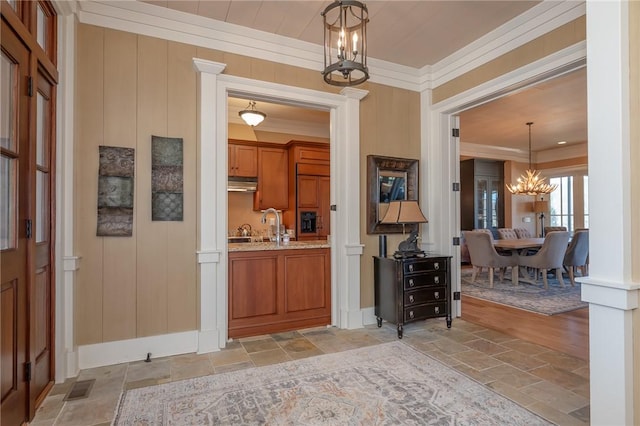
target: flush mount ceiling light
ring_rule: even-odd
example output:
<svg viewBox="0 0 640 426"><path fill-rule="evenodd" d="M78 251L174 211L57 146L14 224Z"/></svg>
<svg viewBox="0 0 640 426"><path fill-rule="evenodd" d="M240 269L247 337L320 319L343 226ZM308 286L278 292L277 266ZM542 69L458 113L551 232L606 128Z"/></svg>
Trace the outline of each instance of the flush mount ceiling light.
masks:
<svg viewBox="0 0 640 426"><path fill-rule="evenodd" d="M535 123L531 122L525 123L529 128L529 166L525 173L526 175L521 175L515 184L507 184L506 187L513 195L537 195L548 194L557 189L557 185L551 185L546 183L546 177L541 176L541 172L531 168L531 126Z"/></svg>
<svg viewBox="0 0 640 426"><path fill-rule="evenodd" d="M322 73L326 83L337 86L352 86L360 84L368 80L369 76L367 65L367 42L366 27L369 20L367 7L362 2L353 0L336 0L325 9L321 14L323 18L324 40L324 69Z"/></svg>
<svg viewBox="0 0 640 426"><path fill-rule="evenodd" d="M239 112L239 116L250 126L256 126L262 122L266 118L266 114L255 109L256 104L255 101L250 101L246 109Z"/></svg>

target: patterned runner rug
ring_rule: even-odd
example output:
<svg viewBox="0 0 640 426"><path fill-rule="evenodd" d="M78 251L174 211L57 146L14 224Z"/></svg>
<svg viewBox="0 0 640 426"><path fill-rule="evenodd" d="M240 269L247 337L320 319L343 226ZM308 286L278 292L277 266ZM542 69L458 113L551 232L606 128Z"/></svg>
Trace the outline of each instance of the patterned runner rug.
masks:
<svg viewBox="0 0 640 426"><path fill-rule="evenodd" d="M510 279L510 274L506 274L503 283L499 282L497 275L494 281L494 289L490 288L486 270L478 275L475 282L471 284L471 269L463 269L461 273L461 289L463 295L469 296L545 315L552 315L587 307L587 303L581 301L581 289L580 284L576 282L576 286L572 288L568 278L564 279L565 288L561 287L555 276L548 278L549 289L545 290L542 280L534 284L521 281L517 287L513 285Z"/></svg>
<svg viewBox="0 0 640 426"><path fill-rule="evenodd" d="M428 356L417 351L402 342L394 342L262 367L202 377L127 391L123 394L114 423L118 425L236 425L242 424L295 425L455 425L550 425L545 420Z"/></svg>

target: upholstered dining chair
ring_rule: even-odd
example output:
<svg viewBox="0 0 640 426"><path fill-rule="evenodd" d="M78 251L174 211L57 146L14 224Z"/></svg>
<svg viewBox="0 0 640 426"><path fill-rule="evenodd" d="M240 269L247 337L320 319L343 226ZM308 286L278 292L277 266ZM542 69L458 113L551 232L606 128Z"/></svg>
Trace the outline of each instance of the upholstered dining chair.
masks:
<svg viewBox="0 0 640 426"><path fill-rule="evenodd" d="M544 229L544 233L546 236L549 232L558 231L567 231L567 227L563 226L545 226Z"/></svg>
<svg viewBox="0 0 640 426"><path fill-rule="evenodd" d="M500 239L518 239L518 237L514 229L510 228L498 228L498 230L497 231Z"/></svg>
<svg viewBox="0 0 640 426"><path fill-rule="evenodd" d="M550 231L546 236L543 245L536 254L528 256L519 255L519 265L536 269L536 281L539 270L542 274L545 289L548 289L547 271L555 269L557 279L562 287L564 287L564 283L562 275L564 257L567 250L567 246L569 241L569 232L565 231Z"/></svg>
<svg viewBox="0 0 640 426"><path fill-rule="evenodd" d="M477 228L472 230L474 231L472 232L480 232L487 233L490 237L490 241L493 242L494 240L493 232L489 229L485 228Z"/></svg>
<svg viewBox="0 0 640 426"><path fill-rule="evenodd" d="M488 268L489 284L492 289L494 285L494 279L495 269L498 268L500 283L504 278L504 269L508 267L512 268L511 274L513 284L518 285L518 256L503 256L497 253L490 236L487 233L479 231L464 231L464 236L468 247L471 263L473 270L471 281L475 282L478 272L482 272L482 268Z"/></svg>
<svg viewBox="0 0 640 426"><path fill-rule="evenodd" d="M582 267L582 276L586 275L586 266L588 262L589 248L589 234L588 230L577 230L574 234L565 254L563 263L569 274L569 278L572 286L575 286L575 272L578 267Z"/></svg>
<svg viewBox="0 0 640 426"><path fill-rule="evenodd" d="M533 236L529 230L525 228L514 228L514 230L517 236L517 238L522 239L529 238L533 238Z"/></svg>

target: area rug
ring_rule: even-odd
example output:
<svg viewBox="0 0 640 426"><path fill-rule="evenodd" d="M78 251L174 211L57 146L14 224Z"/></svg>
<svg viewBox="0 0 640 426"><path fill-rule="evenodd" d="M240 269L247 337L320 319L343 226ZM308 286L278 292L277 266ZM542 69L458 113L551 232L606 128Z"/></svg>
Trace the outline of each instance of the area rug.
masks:
<svg viewBox="0 0 640 426"><path fill-rule="evenodd" d="M127 391L123 394L113 425L283 425L487 425L550 425L547 421L430 357L401 342L392 342L374 346L267 366L207 376Z"/></svg>
<svg viewBox="0 0 640 426"><path fill-rule="evenodd" d="M461 277L461 291L463 295L490 301L496 303L545 315L552 315L583 308L589 305L581 300L581 289L580 284L576 282L575 288L571 286L568 278L564 279L565 287L562 288L556 278L549 276L548 281L549 288L545 289L542 281L532 284L520 280L519 285L515 287L511 282L509 273L505 275L505 280L501 284L497 277L494 280L494 289L490 288L486 271L478 275L475 282L471 283L472 270L462 270Z"/></svg>

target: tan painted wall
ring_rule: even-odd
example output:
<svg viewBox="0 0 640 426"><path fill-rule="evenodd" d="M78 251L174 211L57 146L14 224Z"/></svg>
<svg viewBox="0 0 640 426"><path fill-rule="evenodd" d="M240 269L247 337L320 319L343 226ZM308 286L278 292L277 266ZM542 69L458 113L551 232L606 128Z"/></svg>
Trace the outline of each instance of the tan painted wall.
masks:
<svg viewBox="0 0 640 426"><path fill-rule="evenodd" d="M192 58L197 57L227 64L225 73L239 76L336 93L340 90L325 84L318 72L148 37L78 23L77 29L76 100L76 216L75 241L78 255L82 257L76 284L75 318L76 343L82 345L196 329L198 306L196 279L196 74L192 66ZM419 94L371 83L358 86L370 92L362 103L361 148L361 204L364 216L367 153L419 158ZM98 148L101 144L136 148L134 231L132 238L96 237ZM184 139L185 205L184 222L152 222L150 208L150 135L176 136ZM362 239L366 245L362 268L362 306L373 306L372 264L371 255L377 252L377 236L366 236L363 224ZM256 132L256 139L284 143L282 134L261 135ZM241 132L233 135L252 140L250 134Z"/></svg>

